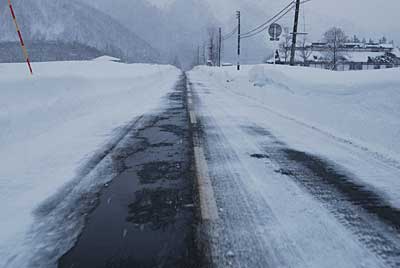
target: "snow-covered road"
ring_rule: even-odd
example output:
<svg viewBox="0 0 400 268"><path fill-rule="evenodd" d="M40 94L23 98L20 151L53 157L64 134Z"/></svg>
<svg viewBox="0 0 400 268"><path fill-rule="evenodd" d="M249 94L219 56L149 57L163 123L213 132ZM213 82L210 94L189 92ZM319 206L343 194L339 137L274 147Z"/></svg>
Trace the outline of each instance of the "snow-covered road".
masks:
<svg viewBox="0 0 400 268"><path fill-rule="evenodd" d="M398 97L399 81L392 76L399 70L371 73L379 78L373 84L370 72L360 78L362 72L341 74L310 69L274 70L263 70L247 67L238 75L231 69L225 70L200 67L190 72L189 76L195 99L196 112L204 135L203 140L220 217L208 226L213 262L219 266L248 267L398 267L400 263L400 188L397 146L389 147L400 128L392 118L399 111L392 105ZM308 82L297 78L307 72L314 72L315 78ZM325 89L312 91L303 89L323 86L321 80L328 85ZM361 85L366 85L365 91L360 90ZM346 85L346 79L350 80L352 85ZM379 77L389 78L380 82Z"/></svg>

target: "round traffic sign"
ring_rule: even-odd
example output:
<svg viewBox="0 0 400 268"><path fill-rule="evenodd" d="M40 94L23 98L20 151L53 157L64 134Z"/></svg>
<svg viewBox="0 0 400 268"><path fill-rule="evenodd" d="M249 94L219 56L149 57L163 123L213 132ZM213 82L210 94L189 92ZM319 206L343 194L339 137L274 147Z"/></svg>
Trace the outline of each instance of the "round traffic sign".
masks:
<svg viewBox="0 0 400 268"><path fill-rule="evenodd" d="M283 31L282 27L278 24L276 23L274 23L270 25L268 32L271 38L271 40L280 40L277 38L279 38Z"/></svg>

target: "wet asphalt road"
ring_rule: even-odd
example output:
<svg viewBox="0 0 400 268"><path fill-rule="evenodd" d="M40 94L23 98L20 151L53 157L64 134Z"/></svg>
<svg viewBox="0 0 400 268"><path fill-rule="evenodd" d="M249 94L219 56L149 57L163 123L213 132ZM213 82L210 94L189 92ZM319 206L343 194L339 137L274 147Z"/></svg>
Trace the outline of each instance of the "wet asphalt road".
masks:
<svg viewBox="0 0 400 268"><path fill-rule="evenodd" d="M186 99L186 79L183 75L174 91L168 96L169 107L158 115L148 116L145 124L139 129L128 134L129 141L124 148L112 153L115 167L120 173L99 195L98 205L90 214L84 229L76 245L59 260L59 267L64 268L93 267L97 268L126 267L197 267L199 262L198 254L196 248L195 233L197 220L194 196L194 185L192 139L189 123Z"/></svg>

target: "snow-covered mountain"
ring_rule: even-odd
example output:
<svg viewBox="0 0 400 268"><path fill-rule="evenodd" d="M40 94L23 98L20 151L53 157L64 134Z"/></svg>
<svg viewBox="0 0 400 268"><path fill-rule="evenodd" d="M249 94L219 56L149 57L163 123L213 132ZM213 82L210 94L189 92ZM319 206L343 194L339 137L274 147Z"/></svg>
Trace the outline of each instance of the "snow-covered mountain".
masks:
<svg viewBox="0 0 400 268"><path fill-rule="evenodd" d="M207 2L202 0L187 0L159 1L137 0L133 1L121 0L80 0L108 14L136 33L162 53L163 59L167 62L171 63L176 56L180 59L185 66L192 62L198 45L201 45L206 39L207 28L211 25L218 25Z"/></svg>
<svg viewBox="0 0 400 268"><path fill-rule="evenodd" d="M43 41L55 40L67 42L77 42L91 46L114 56L125 58L137 62L150 62L158 60L160 54L146 42L114 19L102 12L79 1L71 0L14 0L13 4L21 30L26 40L45 40ZM17 40L15 29L5 1L0 2L0 26L1 30L0 41L12 41Z"/></svg>
<svg viewBox="0 0 400 268"><path fill-rule="evenodd" d="M165 39L168 34L164 29L168 26L164 22L164 14L161 10L144 0L127 1L125 0L115 0L111 1L107 0L78 0L93 7L109 15L123 25L128 28L133 32L137 34L157 49L159 49L166 45Z"/></svg>

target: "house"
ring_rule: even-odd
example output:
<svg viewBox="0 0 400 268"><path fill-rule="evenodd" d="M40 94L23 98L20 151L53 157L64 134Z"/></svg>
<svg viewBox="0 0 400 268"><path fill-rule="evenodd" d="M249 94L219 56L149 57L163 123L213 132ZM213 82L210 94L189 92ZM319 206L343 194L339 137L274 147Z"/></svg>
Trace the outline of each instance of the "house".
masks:
<svg viewBox="0 0 400 268"><path fill-rule="evenodd" d="M367 43L357 42L348 42L343 44L338 48L337 55L337 70L355 70L378 69L400 67L400 49L391 44L385 44L369 42ZM296 47L295 61L297 65L328 69L332 69L331 55L330 54L331 49L328 43L322 42L314 42L312 43L308 43L301 47ZM279 64L288 64L289 58L287 54L290 48L280 50L278 55L275 55L275 61ZM273 63L274 59L272 58L266 61L268 63Z"/></svg>

